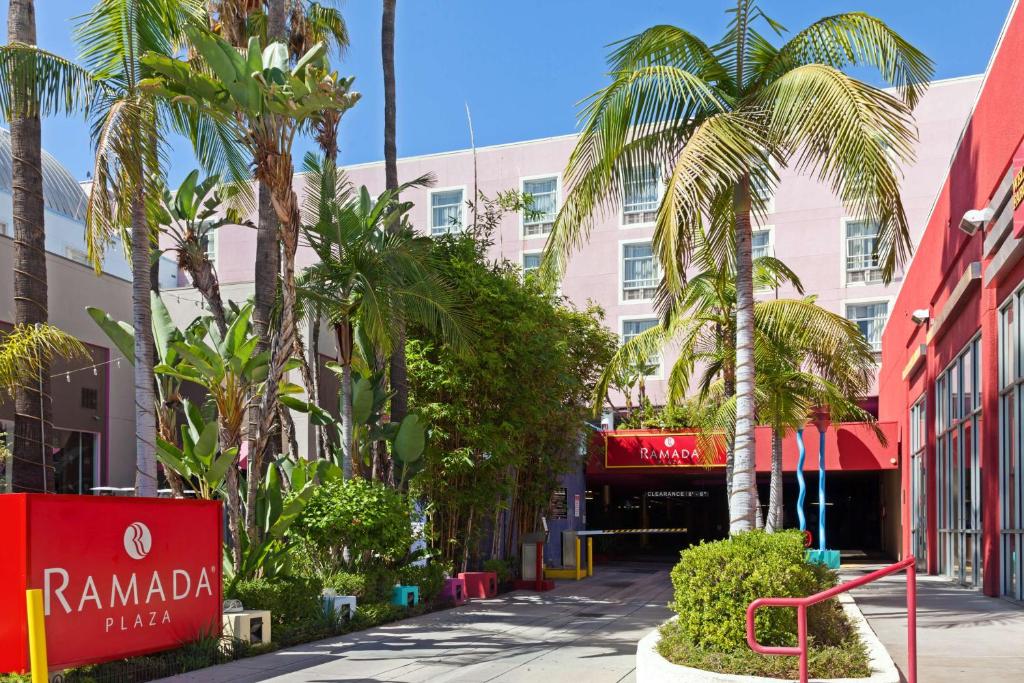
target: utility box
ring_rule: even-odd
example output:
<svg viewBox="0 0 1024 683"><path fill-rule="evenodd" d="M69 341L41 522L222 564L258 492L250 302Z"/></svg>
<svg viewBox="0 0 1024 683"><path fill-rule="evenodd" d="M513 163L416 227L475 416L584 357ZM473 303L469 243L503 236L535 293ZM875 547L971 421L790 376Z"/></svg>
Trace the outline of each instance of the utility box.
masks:
<svg viewBox="0 0 1024 683"><path fill-rule="evenodd" d="M562 566L566 568L576 568L576 543L578 536L577 531L573 530L564 530L561 534L561 548Z"/></svg>
<svg viewBox="0 0 1024 683"><path fill-rule="evenodd" d="M271 612L264 610L243 610L238 612L223 613L223 634L227 637L243 642L256 645L271 643Z"/></svg>
<svg viewBox="0 0 1024 683"><path fill-rule="evenodd" d="M537 542L547 543L547 532L534 532L532 533L524 534L521 539L521 576L523 580L532 581L538 578L536 573L537 555ZM542 560L542 569L543 567L543 557Z"/></svg>

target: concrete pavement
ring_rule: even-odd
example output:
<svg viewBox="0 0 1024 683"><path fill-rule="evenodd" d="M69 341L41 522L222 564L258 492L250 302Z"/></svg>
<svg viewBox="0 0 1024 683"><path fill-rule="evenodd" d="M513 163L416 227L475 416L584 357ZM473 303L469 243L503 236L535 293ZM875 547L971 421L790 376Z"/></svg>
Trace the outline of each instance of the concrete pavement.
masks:
<svg viewBox="0 0 1024 683"><path fill-rule="evenodd" d="M1005 600L987 597L975 590L961 588L940 577L918 575L918 680L927 683L1007 683L1024 681L1024 607ZM852 591L857 604L901 671L905 673L907 652L905 579L902 572ZM851 578L876 569L882 565L843 568L843 578Z"/></svg>
<svg viewBox="0 0 1024 683"><path fill-rule="evenodd" d="M541 594L519 591L490 600L475 601L458 608L430 613L377 628L283 650L167 679L174 682L245 683L260 681L318 683L323 681L428 682L468 681L535 682L568 680L589 683L632 681L637 640L671 615L665 604L672 598L667 565L633 563L598 566L594 576L581 582L561 581L554 591Z"/></svg>

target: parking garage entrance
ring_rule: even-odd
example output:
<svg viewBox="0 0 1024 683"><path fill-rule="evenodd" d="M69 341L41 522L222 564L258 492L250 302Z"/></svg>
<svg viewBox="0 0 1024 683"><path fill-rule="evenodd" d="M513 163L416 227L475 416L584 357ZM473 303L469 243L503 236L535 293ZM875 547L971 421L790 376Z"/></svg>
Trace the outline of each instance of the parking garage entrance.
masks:
<svg viewBox="0 0 1024 683"><path fill-rule="evenodd" d="M586 473L586 528L591 529L649 529L653 532L601 536L594 542L597 556L611 559L676 559L680 550L700 542L725 538L729 531L724 456L693 455L694 437L684 432L624 430L601 433L591 446ZM865 424L845 424L830 428L826 434L826 531L830 548L893 555L899 547L899 476L897 467L895 435L889 436L889 445L883 447ZM792 434L783 447L784 527L797 528L797 444ZM807 527L816 533L818 526L818 502L817 431L809 428L805 466ZM756 435L759 498L763 513L767 512L770 472L770 432L758 429Z"/></svg>

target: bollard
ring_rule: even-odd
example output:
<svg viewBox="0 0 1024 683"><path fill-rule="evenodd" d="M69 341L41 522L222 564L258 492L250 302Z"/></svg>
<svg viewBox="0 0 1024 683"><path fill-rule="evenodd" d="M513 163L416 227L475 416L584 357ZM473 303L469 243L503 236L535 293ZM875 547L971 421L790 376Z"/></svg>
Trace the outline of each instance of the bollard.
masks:
<svg viewBox="0 0 1024 683"><path fill-rule="evenodd" d="M537 541L536 546L535 575L535 589L539 594L543 589L543 541Z"/></svg>
<svg viewBox="0 0 1024 683"><path fill-rule="evenodd" d="M593 539L590 535L587 538L587 576L593 576Z"/></svg>
<svg viewBox="0 0 1024 683"><path fill-rule="evenodd" d="M42 591L38 589L28 589L26 593L27 621L28 627L31 674L32 683L48 683L48 666Z"/></svg>
<svg viewBox="0 0 1024 683"><path fill-rule="evenodd" d="M581 578L581 542L578 536L575 539L575 578L578 582Z"/></svg>

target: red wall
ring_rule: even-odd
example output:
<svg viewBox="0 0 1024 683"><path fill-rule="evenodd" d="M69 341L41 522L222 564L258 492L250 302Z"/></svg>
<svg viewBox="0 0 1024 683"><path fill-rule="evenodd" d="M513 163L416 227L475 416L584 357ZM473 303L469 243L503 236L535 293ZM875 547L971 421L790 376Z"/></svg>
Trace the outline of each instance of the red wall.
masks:
<svg viewBox="0 0 1024 683"><path fill-rule="evenodd" d="M974 335L982 331L982 414L980 427L983 476L982 500L985 507L983 533L984 591L995 596L998 586L998 478L997 305L1021 280L1020 266L1001 283L975 289L954 320L947 321L942 334L930 343L923 366L904 382L902 372L916 346L926 342L926 325L918 326L909 318L915 309L928 308L934 320L971 261L982 261L983 231L970 236L957 228L965 211L986 206L1005 175L1024 134L1024 83L1019 65L1024 57L1024 16L1014 5L973 113L968 122L918 248L895 303L883 337L882 364L879 375L880 420L898 422L902 445L904 553L910 549L909 478L907 439L909 408L927 387L928 391L927 463L929 475L929 569L935 571L935 489L934 380Z"/></svg>

